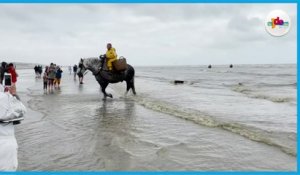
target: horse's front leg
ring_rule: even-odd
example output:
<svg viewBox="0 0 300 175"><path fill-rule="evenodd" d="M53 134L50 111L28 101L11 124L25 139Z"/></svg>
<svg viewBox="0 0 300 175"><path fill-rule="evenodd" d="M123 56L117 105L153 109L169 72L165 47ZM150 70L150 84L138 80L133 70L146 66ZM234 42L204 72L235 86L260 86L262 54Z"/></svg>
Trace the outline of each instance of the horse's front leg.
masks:
<svg viewBox="0 0 300 175"><path fill-rule="evenodd" d="M103 82L99 85L101 85L102 92L104 96L104 98L105 100L107 96L111 98L113 98L112 94L108 93L106 93L106 88L108 85L108 83L107 82Z"/></svg>

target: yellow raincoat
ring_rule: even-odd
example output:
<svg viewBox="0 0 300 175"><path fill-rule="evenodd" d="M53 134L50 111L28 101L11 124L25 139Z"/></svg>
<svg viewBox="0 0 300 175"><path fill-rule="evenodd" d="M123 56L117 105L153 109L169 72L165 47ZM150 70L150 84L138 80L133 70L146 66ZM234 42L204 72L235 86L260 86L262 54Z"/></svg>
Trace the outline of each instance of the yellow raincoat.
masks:
<svg viewBox="0 0 300 175"><path fill-rule="evenodd" d="M113 68L112 62L116 61L117 60L117 56L115 48L110 48L112 49L107 50L106 54L107 64L108 69L111 71Z"/></svg>

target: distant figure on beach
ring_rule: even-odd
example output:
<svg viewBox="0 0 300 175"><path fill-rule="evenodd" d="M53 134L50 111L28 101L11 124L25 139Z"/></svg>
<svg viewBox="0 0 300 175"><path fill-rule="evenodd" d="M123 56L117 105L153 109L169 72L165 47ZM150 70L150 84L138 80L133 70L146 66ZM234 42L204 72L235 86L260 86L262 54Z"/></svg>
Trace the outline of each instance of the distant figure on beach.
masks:
<svg viewBox="0 0 300 175"><path fill-rule="evenodd" d="M0 84L2 84L3 83L4 75L7 70L7 63L6 62L2 62L0 66Z"/></svg>
<svg viewBox="0 0 300 175"><path fill-rule="evenodd" d="M76 80L76 76L77 70L78 68L76 64L73 66L74 80Z"/></svg>
<svg viewBox="0 0 300 175"><path fill-rule="evenodd" d="M43 87L44 91L47 91L48 81L47 68L47 66L43 75Z"/></svg>
<svg viewBox="0 0 300 175"><path fill-rule="evenodd" d="M35 65L34 69L36 77L34 78L41 78L42 70L42 66L40 65Z"/></svg>
<svg viewBox="0 0 300 175"><path fill-rule="evenodd" d="M233 65L231 63L229 67L232 68L233 68Z"/></svg>
<svg viewBox="0 0 300 175"><path fill-rule="evenodd" d="M56 71L56 74L55 83L56 81L55 86L59 88L60 86L61 81L62 73L63 72L59 66L58 67Z"/></svg>
<svg viewBox="0 0 300 175"><path fill-rule="evenodd" d="M39 77L40 79L43 71L43 69L42 65L39 65L39 69L38 70L39 73Z"/></svg>
<svg viewBox="0 0 300 175"><path fill-rule="evenodd" d="M72 73L72 67L70 66L68 68L70 76Z"/></svg>
<svg viewBox="0 0 300 175"><path fill-rule="evenodd" d="M53 90L54 86L54 80L56 76L55 69L55 65L52 63L51 63L49 68L48 69L48 84L49 90Z"/></svg>
<svg viewBox="0 0 300 175"><path fill-rule="evenodd" d="M208 67L209 69L213 67L211 66L210 64Z"/></svg>
<svg viewBox="0 0 300 175"><path fill-rule="evenodd" d="M38 78L38 70L36 69L38 69L36 64L34 68L35 74L35 78Z"/></svg>
<svg viewBox="0 0 300 175"><path fill-rule="evenodd" d="M82 72L80 70L77 74L79 79L79 84L83 84L83 78L84 76ZM79 68L82 69L82 66L81 68L82 65L79 65Z"/></svg>
<svg viewBox="0 0 300 175"><path fill-rule="evenodd" d="M112 47L112 45L113 44L109 43L107 45L107 51L105 55L106 57L106 61L108 70L111 71L113 70L113 66L112 63L117 60L117 58L116 49Z"/></svg>

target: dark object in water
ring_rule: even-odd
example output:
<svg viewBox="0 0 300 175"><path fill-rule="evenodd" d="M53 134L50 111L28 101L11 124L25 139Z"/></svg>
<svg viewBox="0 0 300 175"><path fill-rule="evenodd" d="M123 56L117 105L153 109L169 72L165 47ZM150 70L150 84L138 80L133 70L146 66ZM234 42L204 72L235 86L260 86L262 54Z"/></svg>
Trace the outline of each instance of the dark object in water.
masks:
<svg viewBox="0 0 300 175"><path fill-rule="evenodd" d="M180 80L174 80L174 84L176 85L177 84L184 84L184 81Z"/></svg>
<svg viewBox="0 0 300 175"><path fill-rule="evenodd" d="M12 121L13 125L17 125L21 123L21 121L13 121L13 123Z"/></svg>
<svg viewBox="0 0 300 175"><path fill-rule="evenodd" d="M233 65L231 63L229 67L232 68L233 68Z"/></svg>
<svg viewBox="0 0 300 175"><path fill-rule="evenodd" d="M212 68L211 64L210 66L209 64L208 68Z"/></svg>

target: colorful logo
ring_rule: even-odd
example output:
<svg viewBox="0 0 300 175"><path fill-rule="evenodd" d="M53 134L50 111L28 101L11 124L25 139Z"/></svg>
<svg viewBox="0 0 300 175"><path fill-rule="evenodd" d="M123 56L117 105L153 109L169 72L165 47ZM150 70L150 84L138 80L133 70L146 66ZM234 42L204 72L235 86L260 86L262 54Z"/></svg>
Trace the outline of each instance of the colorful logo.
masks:
<svg viewBox="0 0 300 175"><path fill-rule="evenodd" d="M289 31L291 23L289 16L283 11L281 10L275 10L271 12L270 12L266 19L265 24L266 29L268 32L269 33L274 36L281 36L285 35Z"/></svg>
<svg viewBox="0 0 300 175"><path fill-rule="evenodd" d="M272 18L270 22L269 21L267 25L269 26L273 26L272 27L273 30L276 26L281 27L288 27L289 26L289 22L283 22L285 21L279 18L281 17L276 17L278 18Z"/></svg>

